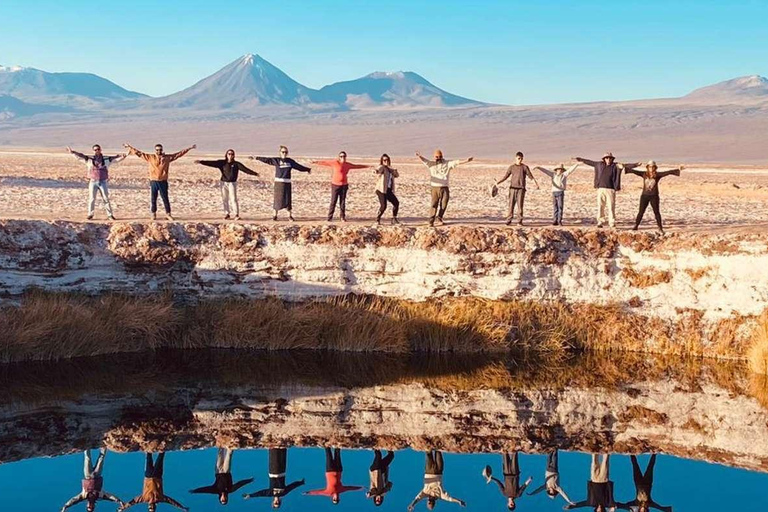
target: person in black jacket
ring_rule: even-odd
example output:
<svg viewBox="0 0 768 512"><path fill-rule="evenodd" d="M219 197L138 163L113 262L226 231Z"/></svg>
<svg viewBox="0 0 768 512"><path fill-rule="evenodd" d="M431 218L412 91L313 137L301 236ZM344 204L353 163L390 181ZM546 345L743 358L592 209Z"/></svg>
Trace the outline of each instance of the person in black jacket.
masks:
<svg viewBox="0 0 768 512"><path fill-rule="evenodd" d="M295 489L305 484L304 478L286 485L287 449L283 448L269 448L269 454L268 471L269 487L250 494L244 494L242 498L247 499L258 497L272 497L272 507L276 509L281 507L282 503L282 499Z"/></svg>
<svg viewBox="0 0 768 512"><path fill-rule="evenodd" d="M636 491L636 498L629 502L616 504L618 508L632 511L643 512L648 512L652 507L662 512L672 512L673 508L670 506L664 506L660 505L653 500L651 495L654 475L654 469L656 461L656 454L652 454L645 473L641 472L636 455L631 455L631 461L633 468L633 478Z"/></svg>
<svg viewBox="0 0 768 512"><path fill-rule="evenodd" d="M237 196L237 183L239 172L255 176L259 176L257 172L251 170L241 163L235 160L235 151L232 149L228 149L223 160L195 160L194 163L219 169L221 173L221 180L220 178L222 200L225 213L224 220L231 219L230 215L234 213L234 219L239 221L239 204Z"/></svg>
<svg viewBox="0 0 768 512"><path fill-rule="evenodd" d="M215 494L219 496L219 502L223 505L227 505L229 494L233 493L244 486L252 482L253 478L246 479L233 483L233 479L231 473L231 463L233 451L228 448L218 448L215 470L215 480L212 485L191 490L190 493L201 494Z"/></svg>
<svg viewBox="0 0 768 512"><path fill-rule="evenodd" d="M269 157L252 156L249 158L275 167L274 190L274 212L273 221L277 221L278 211L282 209L287 209L289 213L289 217L290 221L294 221L292 214L292 182L291 171L295 170L303 172L311 173L311 168L302 165L298 163L293 159L288 157L289 152L287 146L280 146L279 150L280 156L275 158Z"/></svg>
<svg viewBox="0 0 768 512"><path fill-rule="evenodd" d="M640 204L638 213L633 230L637 230L642 220L648 205L651 205L659 231L663 234L664 233L660 211L660 201L658 183L662 178L670 175L679 176L684 167L682 166L676 169L659 172L656 162L652 160L647 163L645 172L627 169L625 169L625 173L632 174L643 178L643 189L640 200Z"/></svg>
<svg viewBox="0 0 768 512"><path fill-rule="evenodd" d="M641 165L640 163L626 164L615 163L615 158L611 152L606 152L600 161L594 161L576 156L574 160L590 166L594 168L594 187L597 191L597 212L596 219L598 228L603 227L606 217L611 228L615 228L615 212L616 192L621 191L621 170L632 169Z"/></svg>
<svg viewBox="0 0 768 512"><path fill-rule="evenodd" d="M592 458L590 472L590 479L587 484L587 498L574 504L570 503L564 507L565 510L590 506L597 512L615 512L617 505L614 498L614 482L610 480L609 469L609 454L603 454L600 462L597 454L592 454Z"/></svg>

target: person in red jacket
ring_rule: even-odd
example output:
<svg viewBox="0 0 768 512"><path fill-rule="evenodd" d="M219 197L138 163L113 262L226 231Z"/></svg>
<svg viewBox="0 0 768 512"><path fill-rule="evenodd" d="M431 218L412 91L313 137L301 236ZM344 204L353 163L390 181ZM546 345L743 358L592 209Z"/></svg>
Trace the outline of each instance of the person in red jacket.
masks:
<svg viewBox="0 0 768 512"><path fill-rule="evenodd" d="M331 184L331 200L328 215L328 222L332 221L334 215L337 202L339 203L341 214L341 220L346 223L346 199L349 186L347 176L350 170L370 168L372 166L355 164L347 162L347 155L345 151L341 151L338 156L337 160L329 160L311 161L311 164L331 167L332 171Z"/></svg>
<svg viewBox="0 0 768 512"><path fill-rule="evenodd" d="M323 489L318 489L305 492L304 495L316 495L329 496L334 504L338 504L340 500L340 495L345 492L350 491L362 490L363 486L344 486L342 483L342 474L343 470L340 449L336 447L332 452L331 448L325 448L326 466L326 487Z"/></svg>

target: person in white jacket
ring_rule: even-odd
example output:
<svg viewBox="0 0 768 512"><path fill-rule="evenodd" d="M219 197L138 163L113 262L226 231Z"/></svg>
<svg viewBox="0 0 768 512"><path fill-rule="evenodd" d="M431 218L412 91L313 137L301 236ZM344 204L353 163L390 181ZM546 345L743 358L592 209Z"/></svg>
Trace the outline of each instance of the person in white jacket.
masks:
<svg viewBox="0 0 768 512"><path fill-rule="evenodd" d="M550 170L540 166L534 167L534 170L538 170L545 174L550 178L551 182L553 201L553 225L558 225L562 226L562 221L564 206L564 198L567 185L567 178L579 167L580 163L579 161L566 170L562 163L552 170Z"/></svg>
<svg viewBox="0 0 768 512"><path fill-rule="evenodd" d="M432 510L440 499L449 502L456 503L463 507L467 506L465 502L452 496L443 489L443 477L444 465L442 453L436 450L432 450L426 453L426 462L424 474L424 484L422 490L407 507L408 512L413 511L417 503L423 499L427 498L427 509Z"/></svg>
<svg viewBox="0 0 768 512"><path fill-rule="evenodd" d="M101 146L95 143L92 148L95 155L90 156L74 151L68 146L65 151L74 156L78 159L86 163L87 175L89 179L89 194L87 206L88 207L87 220L93 219L95 211L95 203L97 192L101 195L107 215L109 220L115 220L109 198L109 192L107 183L109 178L108 174L108 170L111 165L120 162L126 158L126 154L120 154L113 156L103 156Z"/></svg>
<svg viewBox="0 0 768 512"><path fill-rule="evenodd" d="M424 157L417 151L416 155L429 170L430 174L431 196L431 207L429 221L429 225L431 226L444 224L443 218L450 198L449 185L449 178L451 170L460 165L468 163L472 161L473 157L463 160L445 160L441 150L437 149L434 153L434 161L429 160Z"/></svg>

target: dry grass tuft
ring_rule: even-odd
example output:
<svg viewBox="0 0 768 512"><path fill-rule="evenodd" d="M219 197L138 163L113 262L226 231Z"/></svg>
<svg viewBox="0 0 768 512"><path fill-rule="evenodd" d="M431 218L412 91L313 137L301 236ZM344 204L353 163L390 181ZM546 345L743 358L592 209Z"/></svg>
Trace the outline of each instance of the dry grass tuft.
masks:
<svg viewBox="0 0 768 512"><path fill-rule="evenodd" d="M626 267L621 270L621 276L628 281L633 287L642 288L646 288L670 282L672 278L672 274L668 271L653 271L639 272L630 267Z"/></svg>
<svg viewBox="0 0 768 512"><path fill-rule="evenodd" d="M747 357L750 370L754 373L762 375L768 375L768 310L760 318L753 334L752 342L747 352Z"/></svg>

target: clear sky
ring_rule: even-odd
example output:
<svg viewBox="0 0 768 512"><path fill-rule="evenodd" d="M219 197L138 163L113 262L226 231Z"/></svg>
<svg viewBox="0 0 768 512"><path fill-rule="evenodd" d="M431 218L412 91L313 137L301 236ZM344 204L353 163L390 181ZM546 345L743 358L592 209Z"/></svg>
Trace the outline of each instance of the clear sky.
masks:
<svg viewBox="0 0 768 512"><path fill-rule="evenodd" d="M680 96L695 88L739 76L768 73L768 0L643 0L601 1L459 0L427 1L415 0L361 1L335 0L227 1L152 1L2 0L0 4L0 64L36 67L48 71L85 71L99 74L127 88L158 97L183 89L246 53L258 53L301 83L316 88L336 81L353 79L377 70L412 70L452 93L484 101L511 104L533 104Z"/></svg>

